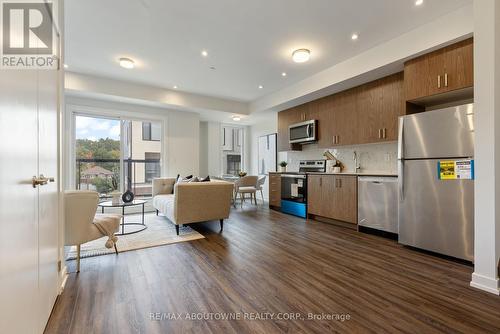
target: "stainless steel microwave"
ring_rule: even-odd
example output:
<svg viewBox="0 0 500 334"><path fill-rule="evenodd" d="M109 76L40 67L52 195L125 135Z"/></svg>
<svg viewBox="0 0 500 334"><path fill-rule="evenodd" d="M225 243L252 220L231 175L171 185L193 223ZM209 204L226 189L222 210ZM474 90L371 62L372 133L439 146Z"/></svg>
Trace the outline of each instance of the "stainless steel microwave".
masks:
<svg viewBox="0 0 500 334"><path fill-rule="evenodd" d="M313 142L317 140L317 120L311 120L295 124L289 126L289 143L308 143Z"/></svg>

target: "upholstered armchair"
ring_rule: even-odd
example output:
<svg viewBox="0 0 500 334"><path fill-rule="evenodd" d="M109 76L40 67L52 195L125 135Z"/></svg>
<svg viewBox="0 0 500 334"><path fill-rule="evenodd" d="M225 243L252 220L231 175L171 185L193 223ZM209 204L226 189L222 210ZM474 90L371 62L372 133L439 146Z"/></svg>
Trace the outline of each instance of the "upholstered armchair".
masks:
<svg viewBox="0 0 500 334"><path fill-rule="evenodd" d="M70 246L77 245L77 272L80 272L80 246L84 243L101 238L106 235L103 230L107 231L112 234L118 231L121 218L121 215L109 214L96 214L97 207L99 198L97 192L89 191L66 191L64 195L65 221L65 245ZM112 236L108 241L106 247L114 247L116 254L118 254L116 243L116 237Z"/></svg>

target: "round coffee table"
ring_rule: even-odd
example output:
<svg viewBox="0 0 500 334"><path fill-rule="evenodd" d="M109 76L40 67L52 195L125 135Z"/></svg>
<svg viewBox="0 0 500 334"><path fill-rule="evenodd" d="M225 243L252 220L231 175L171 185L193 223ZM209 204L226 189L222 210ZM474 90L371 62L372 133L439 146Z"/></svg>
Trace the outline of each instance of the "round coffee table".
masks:
<svg viewBox="0 0 500 334"><path fill-rule="evenodd" d="M112 201L107 201L99 203L98 206L101 207L102 213L104 213L104 208L113 208L122 207L122 213L121 232L117 232L116 235L127 235L137 233L147 229L144 220L144 211L146 200L133 200L132 202L128 203L121 202L113 205ZM140 206L138 205L142 205L142 222L140 223L131 222L125 223L125 207ZM125 232L125 226L142 226L139 228L129 232Z"/></svg>

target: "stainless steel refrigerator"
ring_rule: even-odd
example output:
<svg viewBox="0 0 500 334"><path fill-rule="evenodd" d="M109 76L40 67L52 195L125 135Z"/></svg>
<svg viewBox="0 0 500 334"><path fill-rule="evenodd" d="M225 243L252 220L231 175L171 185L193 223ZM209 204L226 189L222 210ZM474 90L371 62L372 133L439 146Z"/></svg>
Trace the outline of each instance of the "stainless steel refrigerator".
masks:
<svg viewBox="0 0 500 334"><path fill-rule="evenodd" d="M474 195L474 112L473 103L461 106L432 111L401 117L399 123L398 161L399 187L399 208L398 219L400 243L422 249L466 260L473 261Z"/></svg>

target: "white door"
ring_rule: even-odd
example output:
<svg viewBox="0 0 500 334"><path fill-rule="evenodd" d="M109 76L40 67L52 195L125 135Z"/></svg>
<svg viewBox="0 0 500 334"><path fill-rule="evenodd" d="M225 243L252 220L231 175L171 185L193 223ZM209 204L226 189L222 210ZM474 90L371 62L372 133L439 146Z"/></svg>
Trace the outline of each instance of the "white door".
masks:
<svg viewBox="0 0 500 334"><path fill-rule="evenodd" d="M37 70L0 70L0 333L42 333L55 301L58 289L58 190L55 182L33 188L32 177L42 174L51 177L57 177L58 155L58 101L58 88L57 71Z"/></svg>
<svg viewBox="0 0 500 334"><path fill-rule="evenodd" d="M38 190L32 187L31 178L38 173L37 122L37 88L36 71L9 71L3 70L0 77L0 215L0 333L38 333L37 301L38 289L38 229L37 212Z"/></svg>

